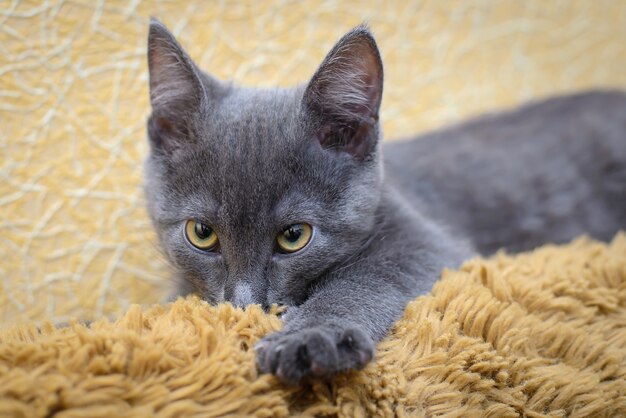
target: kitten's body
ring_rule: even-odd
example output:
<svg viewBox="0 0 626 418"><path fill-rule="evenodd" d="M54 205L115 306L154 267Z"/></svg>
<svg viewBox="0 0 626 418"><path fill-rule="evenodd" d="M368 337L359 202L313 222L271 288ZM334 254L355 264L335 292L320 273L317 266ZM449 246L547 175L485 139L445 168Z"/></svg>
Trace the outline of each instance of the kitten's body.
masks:
<svg viewBox="0 0 626 418"><path fill-rule="evenodd" d="M151 151L146 166L146 189L149 211L163 247L181 283L180 293L196 292L211 302L230 301L238 305L279 303L288 306L284 330L264 338L257 347L259 368L292 383L307 377L324 377L343 369L363 367L373 355L373 343L383 337L409 300L430 290L444 267L455 267L477 252L488 253L501 247L517 250L552 241L564 241L584 232L607 239L626 223L626 96L619 93L598 93L562 98L430 134L413 141L385 144L381 158L378 112L382 95L382 65L374 40L365 28L357 28L340 40L305 87L270 90L247 89L225 84L201 72L161 24L153 21L150 31L149 55L152 114L148 123ZM313 234L304 247L289 254L277 249L277 237L288 225L309 225ZM186 224L202 224L218 236L220 245L201 251L188 236Z"/></svg>
<svg viewBox="0 0 626 418"><path fill-rule="evenodd" d="M527 250L548 242L563 243L581 234L588 234L598 239L609 240L621 228L626 228L626 94L614 91L596 91L555 98L467 122L460 125L420 136L412 141L390 142L383 147L387 183L397 188L419 211L451 228L456 235L470 239L476 250L483 254L489 254L501 248L511 251Z"/></svg>

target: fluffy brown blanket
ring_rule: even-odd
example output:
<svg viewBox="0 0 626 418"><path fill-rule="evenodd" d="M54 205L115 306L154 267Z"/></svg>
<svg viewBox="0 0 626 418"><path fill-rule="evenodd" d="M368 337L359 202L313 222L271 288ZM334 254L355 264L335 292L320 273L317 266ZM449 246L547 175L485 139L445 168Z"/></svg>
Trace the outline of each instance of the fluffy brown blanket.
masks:
<svg viewBox="0 0 626 418"><path fill-rule="evenodd" d="M379 344L375 361L362 371L338 375L332 381L313 383L291 388L280 385L272 376L257 374L252 346L260 337L282 326L275 310L267 315L255 306L243 311L226 304L212 307L194 297L145 310L135 306L115 322L102 320L87 327L77 323L58 329L51 324L19 326L0 332L0 416L38 417L241 416L338 416L553 417L626 416L626 234L607 245L582 238L566 246L545 246L533 252L512 257L501 254L468 262L458 271L446 271L431 293L413 301L387 338Z"/></svg>

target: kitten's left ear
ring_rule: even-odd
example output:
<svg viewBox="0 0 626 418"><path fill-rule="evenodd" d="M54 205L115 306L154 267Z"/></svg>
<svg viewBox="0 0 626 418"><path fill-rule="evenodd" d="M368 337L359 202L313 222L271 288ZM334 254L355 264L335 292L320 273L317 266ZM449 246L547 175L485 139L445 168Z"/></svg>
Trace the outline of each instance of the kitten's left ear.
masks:
<svg viewBox="0 0 626 418"><path fill-rule="evenodd" d="M148 42L148 56L150 97L152 112L148 124L149 135L153 146L160 150L171 152L189 143L194 141L193 122L193 117L199 113L207 102L207 86L203 79L203 75L174 37L162 23L153 18L150 23Z"/></svg>
<svg viewBox="0 0 626 418"><path fill-rule="evenodd" d="M382 96L383 84L383 64L374 38L365 26L359 26L343 36L326 57L310 81L304 94L303 103L306 109L317 117L317 139L324 148L347 152L358 159L363 159L375 149L378 133L376 128Z"/></svg>

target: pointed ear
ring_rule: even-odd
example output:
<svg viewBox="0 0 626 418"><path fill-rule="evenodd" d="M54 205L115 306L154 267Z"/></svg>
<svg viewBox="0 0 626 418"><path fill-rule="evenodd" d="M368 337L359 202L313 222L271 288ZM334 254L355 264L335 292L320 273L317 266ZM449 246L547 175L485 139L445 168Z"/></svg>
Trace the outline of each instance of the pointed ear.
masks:
<svg viewBox="0 0 626 418"><path fill-rule="evenodd" d="M324 148L345 151L359 159L363 159L375 149L378 134L377 125L383 86L383 66L375 40L366 26L360 26L345 34L328 54L308 84L303 99L305 108L314 114L317 120L317 138Z"/></svg>
<svg viewBox="0 0 626 418"><path fill-rule="evenodd" d="M174 37L162 23L153 18L150 23L148 42L148 56L150 97L152 108L152 114L148 122L148 128L149 136L153 146L161 150L172 151L185 143L194 141L193 122L193 116L200 112L207 96L200 71L179 44Z"/></svg>

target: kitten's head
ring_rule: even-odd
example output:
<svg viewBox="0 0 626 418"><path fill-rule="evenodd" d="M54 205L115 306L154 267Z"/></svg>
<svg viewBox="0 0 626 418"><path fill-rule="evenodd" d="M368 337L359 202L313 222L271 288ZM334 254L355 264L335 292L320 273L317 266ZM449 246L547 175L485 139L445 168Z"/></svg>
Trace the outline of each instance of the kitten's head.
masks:
<svg viewBox="0 0 626 418"><path fill-rule="evenodd" d="M200 71L165 27L153 20L150 26L148 52L152 113L147 124L151 150L146 165L146 189L149 211L165 253L174 267L183 291L195 291L210 302L231 301L238 305L276 303L294 305L304 301L317 280L357 254L371 235L381 191L381 173L377 143L380 135L378 116L382 93L383 67L374 39L365 27L359 27L346 34L329 53L307 85L289 89L249 89L221 82Z"/></svg>

